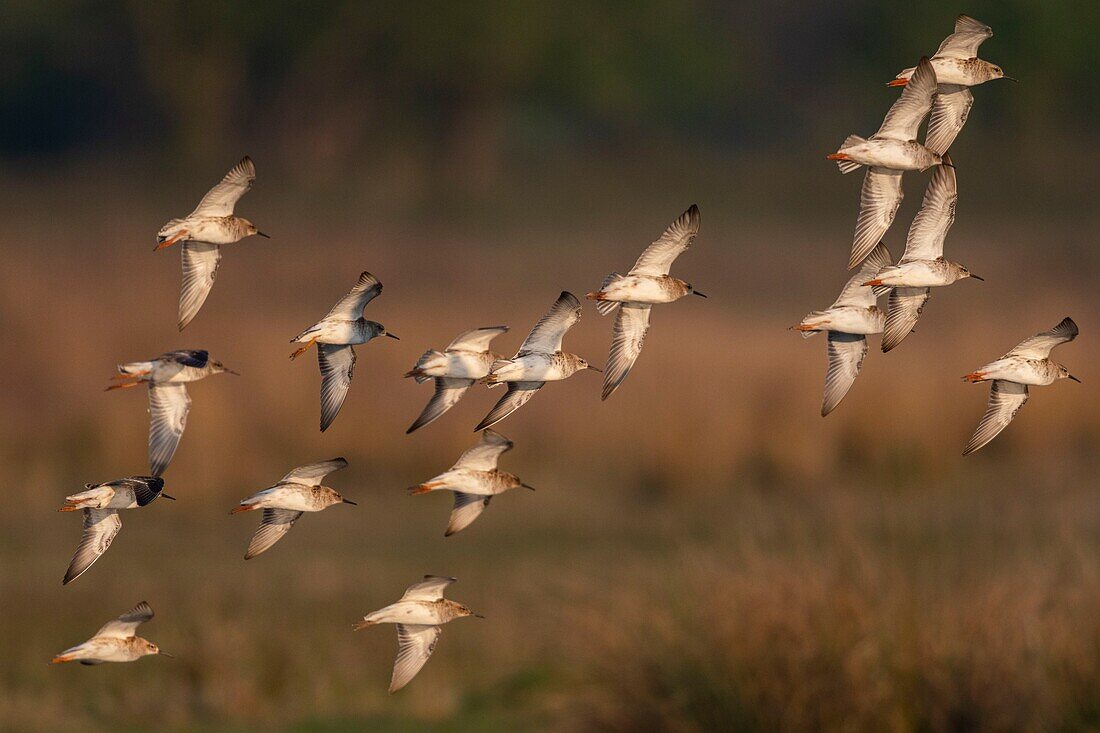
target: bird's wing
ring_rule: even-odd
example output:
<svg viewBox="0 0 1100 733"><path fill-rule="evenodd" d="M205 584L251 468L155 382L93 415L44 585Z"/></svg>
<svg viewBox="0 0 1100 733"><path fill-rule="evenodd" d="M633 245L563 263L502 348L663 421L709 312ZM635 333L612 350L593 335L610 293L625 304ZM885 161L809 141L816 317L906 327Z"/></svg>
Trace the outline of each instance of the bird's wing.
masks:
<svg viewBox="0 0 1100 733"><path fill-rule="evenodd" d="M1026 402L1029 395L1027 385L1001 380L993 380L986 411L964 450L962 455L968 455L978 450L987 444L1007 426Z"/></svg>
<svg viewBox="0 0 1100 733"><path fill-rule="evenodd" d="M252 186L256 176L255 166L250 158L246 156L224 176L225 177L205 195L196 208L189 216L216 217L222 217L232 215L236 203Z"/></svg>
<svg viewBox="0 0 1100 733"><path fill-rule="evenodd" d="M184 241L182 249L182 282L179 302L178 327L181 332L186 327L202 307L213 286L221 259L220 245L196 241Z"/></svg>
<svg viewBox="0 0 1100 733"><path fill-rule="evenodd" d="M936 74L928 58L922 58L898 99L890 109L874 137L906 141L916 140L918 127L931 108L933 96L937 87Z"/></svg>
<svg viewBox="0 0 1100 733"><path fill-rule="evenodd" d="M914 328L922 313L924 305L930 297L930 288L896 288L891 291L888 303L888 310L881 343L882 352L887 352L899 345Z"/></svg>
<svg viewBox="0 0 1100 733"><path fill-rule="evenodd" d="M563 291L550 309L536 324L521 346L519 353L532 352L553 353L560 350L565 333L581 318L581 304L571 292Z"/></svg>
<svg viewBox="0 0 1100 733"><path fill-rule="evenodd" d="M64 586L83 574L109 547L122 526L118 510L84 508L82 538L63 579Z"/></svg>
<svg viewBox="0 0 1100 733"><path fill-rule="evenodd" d="M245 555L244 559L251 559L267 550L289 532L295 522L302 516L303 512L284 509L264 508L261 523L251 539Z"/></svg>
<svg viewBox="0 0 1100 733"><path fill-rule="evenodd" d="M208 362L208 352L205 350L179 350L161 354L156 360L171 363L175 363L184 366L199 368L205 367Z"/></svg>
<svg viewBox="0 0 1100 733"><path fill-rule="evenodd" d="M432 422L454 406L462 397L473 383L474 379L438 377L434 379L435 391L425 408L408 429L406 433L410 433Z"/></svg>
<svg viewBox="0 0 1100 733"><path fill-rule="evenodd" d="M280 483L290 482L310 486L319 486L324 478L329 474L347 467L348 463L344 458L338 457L333 459L302 466L295 468L283 477Z"/></svg>
<svg viewBox="0 0 1100 733"><path fill-rule="evenodd" d="M481 434L477 443L463 452L454 465L454 468L464 468L481 471L490 471L496 468L500 456L514 447L514 443L509 439L490 429L486 429Z"/></svg>
<svg viewBox="0 0 1100 733"><path fill-rule="evenodd" d="M417 582L407 588L400 600L405 601L415 600L420 601L435 601L443 598L443 594L446 587L458 580L454 577L425 575L422 580Z"/></svg>
<svg viewBox="0 0 1100 733"><path fill-rule="evenodd" d="M342 298L330 311L323 320L356 320L362 316L363 310L367 304L381 293L383 285L371 273L364 271L360 275L356 284L349 293Z"/></svg>
<svg viewBox="0 0 1100 733"><path fill-rule="evenodd" d="M389 689L391 694L409 683L416 675L429 659L442 632L440 626L430 625L397 624L398 648Z"/></svg>
<svg viewBox="0 0 1100 733"><path fill-rule="evenodd" d="M993 35L992 29L988 26L973 18L960 14L956 20L954 33L945 38L934 55L941 57L948 57L964 59L975 58L982 43Z"/></svg>
<svg viewBox="0 0 1100 733"><path fill-rule="evenodd" d="M937 165L927 187L920 209L914 218L907 236L906 247L901 262L916 260L935 260L942 257L945 238L955 218L957 198L957 182L955 170L951 165ZM949 164L951 157L945 156L944 161Z"/></svg>
<svg viewBox="0 0 1100 733"><path fill-rule="evenodd" d="M867 170L861 191L860 206L849 263L849 269L853 268L863 261L874 248L878 245L893 222L904 195L902 187L902 172L883 168L872 167Z"/></svg>
<svg viewBox="0 0 1100 733"><path fill-rule="evenodd" d="M158 477L166 469L174 454L184 430L191 403L184 383L169 383L163 384L149 383L149 397L150 426L149 439L149 461L151 474Z"/></svg>
<svg viewBox="0 0 1100 733"><path fill-rule="evenodd" d="M973 95L969 88L961 85L940 84L934 99L926 132L925 147L940 155L946 153L965 124L974 101Z"/></svg>
<svg viewBox="0 0 1100 733"><path fill-rule="evenodd" d="M1066 317L1052 329L1037 334L1021 342L1004 356L1017 356L1032 359L1044 359L1048 358L1053 348L1061 344L1070 342L1077 337L1079 330L1072 318Z"/></svg>
<svg viewBox="0 0 1100 733"><path fill-rule="evenodd" d="M318 360L322 380L320 394L321 409L320 430L325 431L331 424L338 414L349 390L356 358L354 348L349 345L322 344L318 343Z"/></svg>
<svg viewBox="0 0 1100 733"><path fill-rule="evenodd" d="M505 333L509 330L509 326L494 326L474 329L460 334L446 347L446 351L464 351L483 352L488 350L490 342L498 336Z"/></svg>
<svg viewBox="0 0 1100 733"><path fill-rule="evenodd" d="M533 397L536 392L544 386L545 382L528 382L509 382L506 392L476 428L475 431L490 427L506 417L522 406Z"/></svg>
<svg viewBox="0 0 1100 733"><path fill-rule="evenodd" d="M867 308L875 305L879 296L889 289L884 287L870 287L862 285L877 275L881 269L891 264L891 255L886 246L880 242L871 252L864 261L858 272L853 275L845 285L831 308L840 307L854 307Z"/></svg>
<svg viewBox="0 0 1100 733"><path fill-rule="evenodd" d="M154 615L153 611L147 602L142 601L130 610L117 618L108 622L95 633L94 637L104 637L125 639L134 637L137 627L141 624L152 619Z"/></svg>
<svg viewBox="0 0 1100 733"><path fill-rule="evenodd" d="M484 510L488 505L492 496L472 494L454 491L454 506L451 513L448 525L445 532L445 536L449 536L469 526Z"/></svg>
<svg viewBox="0 0 1100 733"><path fill-rule="evenodd" d="M825 381L824 398L821 413L823 417L829 414L842 400L850 389L859 373L868 348L866 338L862 335L830 331L828 335L828 367Z"/></svg>
<svg viewBox="0 0 1100 733"><path fill-rule="evenodd" d="M601 399L606 400L624 381L641 352L644 340L648 330L651 309L650 305L630 303L622 303L614 323L613 338L607 363L605 367L604 380Z"/></svg>
<svg viewBox="0 0 1100 733"><path fill-rule="evenodd" d="M630 271L630 274L657 276L667 275L674 260L683 252L690 247L699 230L700 216L698 207L693 204L666 229L659 239L650 244L642 253Z"/></svg>

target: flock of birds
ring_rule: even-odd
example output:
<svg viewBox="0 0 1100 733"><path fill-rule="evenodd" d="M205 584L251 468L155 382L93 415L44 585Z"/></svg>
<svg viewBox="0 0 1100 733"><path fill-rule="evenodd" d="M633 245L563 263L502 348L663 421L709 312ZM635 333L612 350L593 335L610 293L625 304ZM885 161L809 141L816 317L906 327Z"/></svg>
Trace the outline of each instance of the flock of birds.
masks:
<svg viewBox="0 0 1100 733"><path fill-rule="evenodd" d="M901 72L891 86L905 87L877 133L865 139L852 134L832 156L844 173L868 166L849 267L860 267L830 308L808 314L795 328L807 337L823 331L828 333L828 365L822 416L834 410L852 386L867 352L866 335L883 333L882 351L891 351L913 330L932 289L974 276L964 266L943 259L943 241L955 217L956 173L947 150L963 126L973 101L970 87L1005 75L999 67L977 58L977 48L993 31L970 17L959 16L955 29L932 58ZM455 501L445 534L460 532L479 517L494 496L517 487L534 488L496 466L514 443L490 428L527 403L545 384L593 367L584 358L562 350L564 336L581 316L581 303L572 293L562 292L510 359L490 350L491 341L509 331L507 326L482 327L461 333L444 350L428 349L404 376L435 385L432 398L407 430L409 434L442 417L477 382L506 391L476 428L480 437L451 468L408 490L411 495L450 490ZM87 571L109 547L121 528L120 511L144 507L165 494L163 474L178 447L191 405L186 385L217 373L236 374L202 350L182 350L119 366L111 390L147 385L150 420L148 453L150 474L85 486L86 490L66 497L62 512L83 512L83 536L62 582L68 584ZM648 246L627 274L611 273L589 297L601 315L615 314L612 342L602 384L604 401L621 386L641 352L653 306L704 293L668 274L675 259L691 246L700 228L699 209L693 205ZM234 214L235 204L254 185L255 166L247 156L227 173L187 217L171 220L157 233L157 250L181 244L183 274L177 326L181 331L193 320L211 291L221 260L221 247L253 235L266 236L249 221ZM316 345L321 376L321 432L334 422L347 396L356 360L354 347L382 336L398 339L381 324L363 317L364 308L383 291L381 281L364 271L352 289L319 321L297 335L292 360ZM1077 337L1077 326L1068 317L1054 328L1025 340L1004 356L964 377L973 382L992 381L988 409L965 452L971 453L995 438L1027 400L1029 385L1046 385L1072 374L1048 358L1052 348ZM398 650L390 685L391 693L409 683L432 654L444 623L477 613L442 596L453 577L427 576L407 589L398 601L363 617L356 630L384 622L397 624ZM348 465L344 458L294 468L275 484L242 500L230 514L262 511L262 519L247 548L246 561L268 550L307 512L317 512L337 504L356 504L322 481ZM164 651L135 633L154 614L144 601L100 629L90 640L59 653L51 661L92 664L129 661ZM908 236L903 258L895 265L881 239L891 225L902 197L902 173L936 167ZM916 141L919 125L931 113L924 145ZM887 312L877 308L877 298L889 291Z"/></svg>
<svg viewBox="0 0 1100 733"><path fill-rule="evenodd" d="M823 331L827 333L828 364L821 415L826 416L841 402L857 378L868 349L866 335L882 333L881 351L891 352L914 330L934 287L944 287L966 278L982 279L960 264L943 258L944 240L955 219L957 196L956 169L947 151L963 127L975 99L969 88L1006 75L1000 67L977 57L979 46L994 34L991 28L969 16L959 15L953 33L945 39L931 58L923 57L915 67L903 70L887 86L904 88L877 132L868 138L850 134L837 152L827 155L846 174L867 166L860 198L860 206L848 268L860 267L829 308L809 313L793 328L807 338ZM970 382L992 381L986 412L964 450L965 456L983 447L1006 427L1028 399L1028 386L1046 386L1063 377L1079 381L1063 366L1050 359L1051 349L1078 336L1078 326L1068 316L1053 328L1026 339L1000 358L963 377ZM882 239L892 224L903 197L902 178L905 171L922 171L935 166L920 208L910 227L903 255L895 265ZM924 143L917 142L919 126L929 117ZM877 307L877 299L889 292L886 313Z"/></svg>

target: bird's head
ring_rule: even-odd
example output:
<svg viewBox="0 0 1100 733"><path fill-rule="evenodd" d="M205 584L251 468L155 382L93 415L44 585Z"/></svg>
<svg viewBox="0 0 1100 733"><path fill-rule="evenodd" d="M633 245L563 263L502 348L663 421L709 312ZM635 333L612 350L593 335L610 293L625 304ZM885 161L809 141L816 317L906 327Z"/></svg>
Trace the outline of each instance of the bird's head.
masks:
<svg viewBox="0 0 1100 733"><path fill-rule="evenodd" d="M356 502L344 498L340 493L333 489L328 487L320 487L318 490L321 494L325 502L326 507L342 503L357 506Z"/></svg>
<svg viewBox="0 0 1100 733"><path fill-rule="evenodd" d="M1058 364L1058 378L1060 379L1067 378L1079 383L1082 381L1070 373L1068 369L1063 365Z"/></svg>
<svg viewBox="0 0 1100 733"><path fill-rule="evenodd" d="M240 374L224 366L221 362L216 361L212 363L213 373L227 373L240 376L238 375Z"/></svg>
<svg viewBox="0 0 1100 733"><path fill-rule="evenodd" d="M172 658L174 657L172 655L162 651L157 645L147 640L138 638L140 645L140 649L143 655L160 655Z"/></svg>
<svg viewBox="0 0 1100 733"><path fill-rule="evenodd" d="M241 218L240 221L244 228L245 236L250 236L257 235L266 238L270 238L270 236L263 232L259 231L257 227L253 223L246 219Z"/></svg>
<svg viewBox="0 0 1100 733"><path fill-rule="evenodd" d="M1015 82L1019 81L1018 80L1005 74L1002 68L996 65L990 65L989 70L991 80L992 79L1006 79Z"/></svg>

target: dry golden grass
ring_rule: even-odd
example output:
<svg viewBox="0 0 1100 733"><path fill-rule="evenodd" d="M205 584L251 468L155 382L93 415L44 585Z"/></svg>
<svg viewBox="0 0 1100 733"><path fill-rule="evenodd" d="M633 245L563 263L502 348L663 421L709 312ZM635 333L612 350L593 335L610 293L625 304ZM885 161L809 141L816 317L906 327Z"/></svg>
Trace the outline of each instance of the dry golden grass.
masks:
<svg viewBox="0 0 1100 733"><path fill-rule="evenodd" d="M472 326L507 323L514 329L494 346L510 352L563 287L581 294L623 266L689 201L669 197L586 211L575 220L516 207L441 216L385 215L377 192L338 206L260 182L241 209L276 238L228 247L213 295L185 333L174 331L179 253L152 253L151 231L206 181L179 181L132 203L129 217L112 216L133 184L117 171L103 181L48 179L15 189L0 296L6 343L0 459L15 506L0 544L0 719L13 729L178 728L424 729L1087 730L1100 726L1100 593L1096 442L1100 435L1094 281L1096 255L1043 221L961 217L950 237L958 258L989 281L960 283L931 300L917 333L889 356L872 349L851 395L826 421L818 416L825 357L822 338L804 341L785 329L805 312L829 304L846 277L841 264L850 232L847 214L794 222L724 198L720 180L701 184L702 235L674 269L711 296L657 309L645 353L619 393L600 404L598 375L582 374L547 389L498 428L518 443L502 464L540 489L501 497L472 528L444 541L449 501L439 496L408 498L402 489L449 466L497 395L478 390L438 422L407 438L403 433L431 392L400 377L421 352ZM69 588L59 582L80 531L74 517L52 513L61 497L82 483L146 471L145 394L102 392L114 364L182 347L205 348L244 376L219 376L195 385L188 429L165 480L178 501L131 512L112 551ZM958 454L985 407L986 391L957 378L1069 313L1082 325L1082 338L1055 354L1085 381L1038 389L1015 423L990 446L966 460ZM363 346L344 413L324 436L317 431L317 371L314 357L289 362L289 339L325 311L368 268L387 286L368 313L403 339ZM399 696L385 695L395 640L387 628L352 634L351 623L426 572L458 575L453 595L490 618L453 623L422 675ZM330 482L360 504L305 518L281 545L247 564L241 558L254 522L224 515L235 502L298 464L344 454L352 465ZM180 658L95 668L46 668L48 657L144 597L159 615L143 632ZM598 365L605 359L610 323L588 308L566 345ZM60 215L43 207L47 193L59 202ZM902 226L888 242L899 255Z"/></svg>

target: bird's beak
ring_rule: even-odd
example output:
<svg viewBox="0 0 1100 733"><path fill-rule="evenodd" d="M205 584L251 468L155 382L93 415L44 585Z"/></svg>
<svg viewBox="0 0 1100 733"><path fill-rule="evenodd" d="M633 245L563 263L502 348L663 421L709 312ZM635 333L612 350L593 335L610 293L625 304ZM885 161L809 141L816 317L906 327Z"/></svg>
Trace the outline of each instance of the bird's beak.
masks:
<svg viewBox="0 0 1100 733"><path fill-rule="evenodd" d="M952 163L949 163L941 161L941 165L947 167L954 169L958 168Z"/></svg>
<svg viewBox="0 0 1100 733"><path fill-rule="evenodd" d="M241 375L237 372L233 370L229 369L224 369L225 373L231 374L232 375L239 376Z"/></svg>
<svg viewBox="0 0 1100 733"><path fill-rule="evenodd" d="M267 234L263 232L257 231L256 233L258 237L259 236L270 239L271 237Z"/></svg>
<svg viewBox="0 0 1100 733"><path fill-rule="evenodd" d="M703 298L707 298L708 296L703 293L699 291L693 291L693 294Z"/></svg>
<svg viewBox="0 0 1100 733"><path fill-rule="evenodd" d="M349 500L345 498L342 498L342 503L349 504L349 505L358 506L356 502Z"/></svg>
<svg viewBox="0 0 1100 733"><path fill-rule="evenodd" d="M162 492L161 494L160 494L162 498L174 501L176 500L175 497L166 494Z"/></svg>
<svg viewBox="0 0 1100 733"><path fill-rule="evenodd" d="M1072 375L1068 375L1068 378L1078 383L1082 383L1081 380L1076 377Z"/></svg>
<svg viewBox="0 0 1100 733"><path fill-rule="evenodd" d="M484 615L476 613L472 613L471 615L477 618L484 619L485 617Z"/></svg>
<svg viewBox="0 0 1100 733"><path fill-rule="evenodd" d="M1013 82L1018 82L1020 81L1016 78L1005 75L1006 76L1002 76L1002 78Z"/></svg>
<svg viewBox="0 0 1100 733"><path fill-rule="evenodd" d="M587 368L591 370L598 371L596 372L602 373L603 371L602 369L588 364Z"/></svg>
<svg viewBox="0 0 1100 733"><path fill-rule="evenodd" d="M392 338L396 340L400 340L401 339L397 336L389 332L385 332L385 336Z"/></svg>
<svg viewBox="0 0 1100 733"><path fill-rule="evenodd" d="M970 274L970 277L978 280L984 282L985 280L983 277L972 274Z"/></svg>
<svg viewBox="0 0 1100 733"><path fill-rule="evenodd" d="M166 652L162 651L158 651L158 655L164 656L168 658L175 659L174 655L172 655Z"/></svg>
<svg viewBox="0 0 1100 733"><path fill-rule="evenodd" d="M534 491L536 490L535 487L528 485L524 483L522 483L519 485L527 489Z"/></svg>

